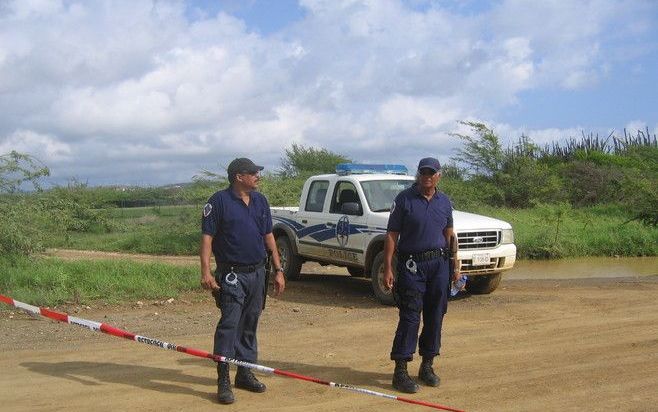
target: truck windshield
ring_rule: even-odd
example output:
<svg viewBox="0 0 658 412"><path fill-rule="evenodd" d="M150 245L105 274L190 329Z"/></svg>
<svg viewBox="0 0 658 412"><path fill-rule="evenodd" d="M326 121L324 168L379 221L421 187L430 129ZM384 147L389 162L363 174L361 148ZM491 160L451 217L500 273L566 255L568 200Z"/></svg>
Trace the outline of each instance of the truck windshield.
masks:
<svg viewBox="0 0 658 412"><path fill-rule="evenodd" d="M414 180L407 179L403 180L377 180L360 182L364 194L369 207L372 212L380 212L389 211L394 200L398 193L405 189L409 188L414 182Z"/></svg>

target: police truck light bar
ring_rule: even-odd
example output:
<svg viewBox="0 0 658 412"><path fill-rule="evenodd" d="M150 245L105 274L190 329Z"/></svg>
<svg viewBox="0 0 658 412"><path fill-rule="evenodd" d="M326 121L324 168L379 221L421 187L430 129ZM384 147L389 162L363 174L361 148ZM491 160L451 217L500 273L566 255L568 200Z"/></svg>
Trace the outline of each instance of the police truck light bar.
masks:
<svg viewBox="0 0 658 412"><path fill-rule="evenodd" d="M405 175L408 173L408 169L404 165L388 164L368 164L346 163L341 163L336 166L336 174L340 175L359 174L373 174L377 173Z"/></svg>
<svg viewBox="0 0 658 412"><path fill-rule="evenodd" d="M45 317L58 321L86 328L96 332L101 332L118 337L158 347L162 349L174 351L212 360L216 362L223 362L252 369L261 372L283 376L358 393L370 395L411 404L426 406L431 408L457 412L464 412L464 411L435 403L396 396L350 385L332 382L292 372L238 360L210 353L194 348L185 347L125 331L108 324L70 316L64 313L56 312L49 309L30 305L0 294L0 302L16 307L28 313Z"/></svg>

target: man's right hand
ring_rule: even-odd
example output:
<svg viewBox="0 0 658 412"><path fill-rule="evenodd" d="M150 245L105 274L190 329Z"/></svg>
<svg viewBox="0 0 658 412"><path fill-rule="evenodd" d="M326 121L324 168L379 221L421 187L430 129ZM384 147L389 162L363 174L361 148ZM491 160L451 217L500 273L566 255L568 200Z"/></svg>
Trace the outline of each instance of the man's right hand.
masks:
<svg viewBox="0 0 658 412"><path fill-rule="evenodd" d="M221 289L219 285L216 281L214 277L209 273L204 273L201 277L201 284L204 289L217 290Z"/></svg>
<svg viewBox="0 0 658 412"><path fill-rule="evenodd" d="M387 289L391 290L393 286L394 280L394 278L393 273L391 269L387 269L384 273L384 277L383 279L384 285Z"/></svg>

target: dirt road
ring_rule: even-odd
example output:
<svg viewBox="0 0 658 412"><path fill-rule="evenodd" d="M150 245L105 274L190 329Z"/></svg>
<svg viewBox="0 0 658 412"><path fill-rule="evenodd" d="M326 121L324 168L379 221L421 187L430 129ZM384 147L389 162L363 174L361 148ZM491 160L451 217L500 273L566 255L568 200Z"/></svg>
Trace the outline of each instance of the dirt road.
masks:
<svg viewBox="0 0 658 412"><path fill-rule="evenodd" d="M443 380L440 388L424 388L412 397L471 411L656 411L658 399L658 276L637 278L565 280L503 280L502 287L491 295L466 297L451 302L444 326L444 340L438 370ZM167 351L48 320L37 320L15 310L0 310L0 410L7 411L63 410L254 411L360 411L389 410L421 411L430 409L277 376L260 376L269 387L265 395L236 390L237 403L228 407L215 404L215 368L211 361ZM340 271L333 273L304 275L301 281L289 283L287 292L279 299L270 297L259 330L260 364L344 383L393 394L390 382L392 366L388 356L397 316L395 309L378 305L371 294L368 280L350 278ZM212 300L203 292L184 296L172 303L147 301L140 305L59 308L84 318L105 322L136 333L190 347L210 350L217 313ZM417 359L410 366L415 375L418 365Z"/></svg>

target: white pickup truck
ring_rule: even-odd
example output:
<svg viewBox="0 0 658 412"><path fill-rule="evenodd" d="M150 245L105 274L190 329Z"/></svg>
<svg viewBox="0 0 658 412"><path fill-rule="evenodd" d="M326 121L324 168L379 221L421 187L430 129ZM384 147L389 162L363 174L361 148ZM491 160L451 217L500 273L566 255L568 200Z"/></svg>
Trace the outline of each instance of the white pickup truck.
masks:
<svg viewBox="0 0 658 412"><path fill-rule="evenodd" d="M376 165L342 164L337 166L337 173L313 176L305 182L298 207L272 207L273 231L286 277L291 280L298 279L302 263L307 261L346 267L351 276L370 277L375 296L384 304L393 304L392 293L383 286L383 248L390 208L396 195L413 184L416 178L406 174L406 167L399 165ZM509 223L496 219L469 213L453 211L454 227L458 237L461 272L469 277L466 286L468 292L479 294L492 292L499 285L503 271L511 269L516 260L516 249L512 228Z"/></svg>

